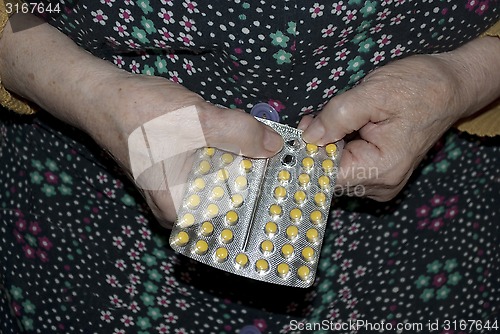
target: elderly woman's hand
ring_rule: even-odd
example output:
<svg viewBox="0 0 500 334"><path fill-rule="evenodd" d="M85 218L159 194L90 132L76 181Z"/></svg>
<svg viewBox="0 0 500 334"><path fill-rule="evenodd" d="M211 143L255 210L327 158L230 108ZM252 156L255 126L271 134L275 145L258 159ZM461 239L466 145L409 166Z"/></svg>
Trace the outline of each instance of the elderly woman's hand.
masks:
<svg viewBox="0 0 500 334"><path fill-rule="evenodd" d="M419 55L396 61L373 71L356 87L332 99L315 119L305 116L299 127L305 129L304 139L309 142L323 144L341 139L347 134L354 133L355 137L346 145L342 159L337 184L344 187L348 194L360 195L381 201L390 200L403 188L413 171L427 152L444 132L460 118L468 116L498 96L500 84L498 76L500 65L498 58L500 40L486 38L474 41L454 52L434 55Z"/></svg>

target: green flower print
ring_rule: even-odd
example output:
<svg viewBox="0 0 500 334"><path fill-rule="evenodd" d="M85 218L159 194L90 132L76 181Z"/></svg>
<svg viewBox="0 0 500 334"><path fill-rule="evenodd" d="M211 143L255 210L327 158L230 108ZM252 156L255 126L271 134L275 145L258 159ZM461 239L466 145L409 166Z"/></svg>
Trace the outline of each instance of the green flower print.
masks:
<svg viewBox="0 0 500 334"><path fill-rule="evenodd" d="M156 59L155 64L155 65L157 69L160 74L163 73L168 73L167 67L167 63L165 59L163 59L158 56Z"/></svg>
<svg viewBox="0 0 500 334"><path fill-rule="evenodd" d="M22 317L21 321L23 326L25 330L34 330L33 321L31 318L26 317Z"/></svg>
<svg viewBox="0 0 500 334"><path fill-rule="evenodd" d="M43 170L44 168L43 164L38 160L32 160L32 162L31 162L33 167L39 170Z"/></svg>
<svg viewBox="0 0 500 334"><path fill-rule="evenodd" d="M372 26L372 21L370 20L366 20L362 22L361 23L356 30L358 32L362 32L368 29Z"/></svg>
<svg viewBox="0 0 500 334"><path fill-rule="evenodd" d="M58 170L59 169L55 161L54 161L50 159L46 159L45 164L45 165L50 171L54 172Z"/></svg>
<svg viewBox="0 0 500 334"><path fill-rule="evenodd" d="M286 47L289 40L290 39L279 30L274 33L271 33L270 36L272 40L272 44L276 46Z"/></svg>
<svg viewBox="0 0 500 334"><path fill-rule="evenodd" d="M31 182L35 184L39 184L43 181L43 177L36 171L30 173Z"/></svg>
<svg viewBox="0 0 500 334"><path fill-rule="evenodd" d="M376 12L376 9L377 5L376 1L366 1L364 6L360 10L360 11L363 15L365 18L372 14Z"/></svg>
<svg viewBox="0 0 500 334"><path fill-rule="evenodd" d="M161 313L160 309L156 308L148 308L148 316L150 317L154 320L156 320L162 317L162 313Z"/></svg>
<svg viewBox="0 0 500 334"><path fill-rule="evenodd" d="M27 313L34 314L36 309L35 305L31 302L31 301L27 300L26 301L22 303L23 308L26 314Z"/></svg>
<svg viewBox="0 0 500 334"><path fill-rule="evenodd" d="M360 56L356 56L355 58L351 59L348 63L348 65L347 70L353 72L357 72L361 66L363 66L365 62Z"/></svg>
<svg viewBox="0 0 500 334"><path fill-rule="evenodd" d="M456 259L452 258L454 259L450 259L446 260L444 267L444 271L445 270L450 273L450 272L454 271L454 269L458 267L458 263Z"/></svg>
<svg viewBox="0 0 500 334"><path fill-rule="evenodd" d="M22 298L22 294L23 292L21 288L14 286L12 286L10 290L10 293L12 297L14 300L18 300Z"/></svg>
<svg viewBox="0 0 500 334"><path fill-rule="evenodd" d="M368 37L366 36L367 34L366 32L362 32L360 33L359 33L355 36L354 37L351 41L355 43L358 44Z"/></svg>
<svg viewBox="0 0 500 334"><path fill-rule="evenodd" d="M145 317L139 317L137 318L137 322L136 324L143 330L145 330L151 327L151 324L149 318Z"/></svg>
<svg viewBox="0 0 500 334"><path fill-rule="evenodd" d="M57 194L54 187L50 185L46 184L44 184L41 190L47 197L51 197Z"/></svg>
<svg viewBox="0 0 500 334"><path fill-rule="evenodd" d="M59 176L63 183L72 184L73 184L73 182L72 177L65 172L62 172Z"/></svg>
<svg viewBox="0 0 500 334"><path fill-rule="evenodd" d="M441 268L442 266L442 264L437 260L436 260L431 263L427 265L427 271L430 273L437 274Z"/></svg>
<svg viewBox="0 0 500 334"><path fill-rule="evenodd" d="M159 282L161 281L162 275L156 270L157 269L147 270L149 278L154 281Z"/></svg>
<svg viewBox="0 0 500 334"><path fill-rule="evenodd" d="M370 51L373 47L375 44L375 43L372 38L368 38L360 43L359 46L358 51L362 53L366 53Z"/></svg>
<svg viewBox="0 0 500 334"><path fill-rule="evenodd" d="M142 70L142 74L153 76L154 76L155 72L155 69L146 64L145 66L144 64L144 69Z"/></svg>
<svg viewBox="0 0 500 334"><path fill-rule="evenodd" d="M434 297L434 290L431 288L427 288L429 289L425 289L420 296L421 299L425 301L423 302L427 302Z"/></svg>
<svg viewBox="0 0 500 334"><path fill-rule="evenodd" d="M435 218L440 216L441 215L445 212L445 210L444 206L439 206L435 208L432 211L431 217Z"/></svg>
<svg viewBox="0 0 500 334"><path fill-rule="evenodd" d="M144 294L141 294L140 298L146 307L147 306L154 306L155 302L155 300L153 296L147 293L142 293Z"/></svg>
<svg viewBox="0 0 500 334"><path fill-rule="evenodd" d="M128 206L132 206L135 205L135 201L133 197L127 194L125 194L121 199L122 203Z"/></svg>
<svg viewBox="0 0 500 334"><path fill-rule="evenodd" d="M447 160L442 160L436 164L436 169L437 171L442 173L446 173L450 164Z"/></svg>
<svg viewBox="0 0 500 334"><path fill-rule="evenodd" d="M158 289L158 286L153 283L154 282L148 281L143 284L145 288L146 291L154 294L157 293Z"/></svg>
<svg viewBox="0 0 500 334"><path fill-rule="evenodd" d="M351 85L356 83L362 79L365 75L365 72L362 70L355 73L350 76L349 84ZM352 203L357 206L357 202ZM356 207L352 208L354 209L350 209L352 212Z"/></svg>
<svg viewBox="0 0 500 334"><path fill-rule="evenodd" d="M460 280L463 277L457 272L455 272L448 276L448 280L447 283L451 285L457 285Z"/></svg>
<svg viewBox="0 0 500 334"><path fill-rule="evenodd" d="M146 36L146 31L137 27L133 26L133 31L131 35L136 38L142 43L148 43L150 42L148 38Z"/></svg>
<svg viewBox="0 0 500 334"><path fill-rule="evenodd" d="M71 195L72 193L72 189L69 187L63 184L58 187L59 192L63 195Z"/></svg>
<svg viewBox="0 0 500 334"><path fill-rule="evenodd" d="M148 266L152 266L157 264L157 261L155 257L150 255L151 254L146 254L140 259Z"/></svg>
<svg viewBox="0 0 500 334"><path fill-rule="evenodd" d="M275 58L278 64L281 65L285 63L291 63L291 53L287 52L284 50L279 50L279 51L274 54L273 53L273 58Z"/></svg>
<svg viewBox="0 0 500 334"><path fill-rule="evenodd" d="M415 280L415 284L419 289L424 287L428 286L430 279L430 277L424 275L420 275L416 281Z"/></svg>
<svg viewBox="0 0 500 334"><path fill-rule="evenodd" d="M436 291L436 299L442 300L440 299L446 299L448 297L450 290L446 285L444 285Z"/></svg>
<svg viewBox="0 0 500 334"><path fill-rule="evenodd" d="M287 32L288 33L293 36L295 36L297 34L296 27L296 22L291 21L286 25L288 25Z"/></svg>
<svg viewBox="0 0 500 334"><path fill-rule="evenodd" d="M144 28L148 34L150 34L156 32L157 30L154 25L153 21L144 17L142 17L141 22L141 24Z"/></svg>
<svg viewBox="0 0 500 334"><path fill-rule="evenodd" d="M150 4L150 1L148 0L140 0L136 1L137 6L141 8L144 14L148 14L148 13L153 11L153 9Z"/></svg>
<svg viewBox="0 0 500 334"><path fill-rule="evenodd" d="M456 148L454 149L448 153L448 158L455 160L456 159L462 155L462 150L460 148Z"/></svg>

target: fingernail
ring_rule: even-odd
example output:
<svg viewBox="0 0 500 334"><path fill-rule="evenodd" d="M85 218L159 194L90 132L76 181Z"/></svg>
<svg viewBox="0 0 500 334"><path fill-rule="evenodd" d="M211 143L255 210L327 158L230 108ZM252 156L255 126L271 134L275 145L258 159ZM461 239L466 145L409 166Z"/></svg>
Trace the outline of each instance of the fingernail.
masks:
<svg viewBox="0 0 500 334"><path fill-rule="evenodd" d="M309 126L305 131L302 136L304 140L305 141L309 143L316 143L324 136L326 131L325 128L319 119L316 119L313 123L309 125Z"/></svg>
<svg viewBox="0 0 500 334"><path fill-rule="evenodd" d="M277 152L282 148L283 144L283 140L281 136L279 135L274 131L270 129L266 129L264 133L264 148L268 151L276 153Z"/></svg>

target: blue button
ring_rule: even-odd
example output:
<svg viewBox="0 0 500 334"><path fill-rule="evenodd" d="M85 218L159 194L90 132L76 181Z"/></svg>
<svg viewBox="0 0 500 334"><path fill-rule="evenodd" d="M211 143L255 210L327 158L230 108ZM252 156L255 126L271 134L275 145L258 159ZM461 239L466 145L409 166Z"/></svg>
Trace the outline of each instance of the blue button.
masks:
<svg viewBox="0 0 500 334"><path fill-rule="evenodd" d="M239 334L261 334L261 331L256 327L252 325L248 325L242 328L241 327Z"/></svg>
<svg viewBox="0 0 500 334"><path fill-rule="evenodd" d="M279 122L280 116L279 118L279 113L270 105L266 103L258 103L252 108L250 114L256 117L257 117L270 120L272 121Z"/></svg>

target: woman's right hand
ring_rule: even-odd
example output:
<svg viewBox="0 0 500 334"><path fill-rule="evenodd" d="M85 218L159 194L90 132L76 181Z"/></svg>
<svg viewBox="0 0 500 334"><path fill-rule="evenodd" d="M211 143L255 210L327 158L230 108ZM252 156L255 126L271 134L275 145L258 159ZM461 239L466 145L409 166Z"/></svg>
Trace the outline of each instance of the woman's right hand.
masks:
<svg viewBox="0 0 500 334"><path fill-rule="evenodd" d="M161 149L176 149L180 154L162 164L157 164L140 175L136 181L143 192L147 201L160 222L172 222L176 216L174 198L169 191L173 184L182 185L190 168L190 155L199 146L208 145L252 157L270 157L282 147L282 138L267 126L241 111L223 109L206 102L198 95L164 78L127 73L108 62L95 57L78 46L65 35L31 14L16 14L11 17L0 39L0 76L6 88L32 101L56 117L87 132L106 150L110 152L128 173L132 174L129 153L128 139L132 132L143 125L160 117L161 123L159 129L153 136ZM133 152L132 157L149 157L147 152ZM187 114L179 110L191 110ZM138 148L132 145L133 150Z"/></svg>
<svg viewBox="0 0 500 334"><path fill-rule="evenodd" d="M154 214L163 225L167 226L176 218L176 210L182 198L183 186L192 167L192 155L198 147L210 146L251 157L270 157L282 148L282 138L273 130L241 110L224 109L207 102L203 98L180 85L163 78L121 72L116 75L111 75L96 86L95 96L99 98L99 111L91 113L84 126L85 130L127 170L143 193ZM135 129L140 138L145 138L150 151L161 151L161 155L169 158L152 166L139 175L130 169L135 165L149 164L150 154L136 141L128 139Z"/></svg>

